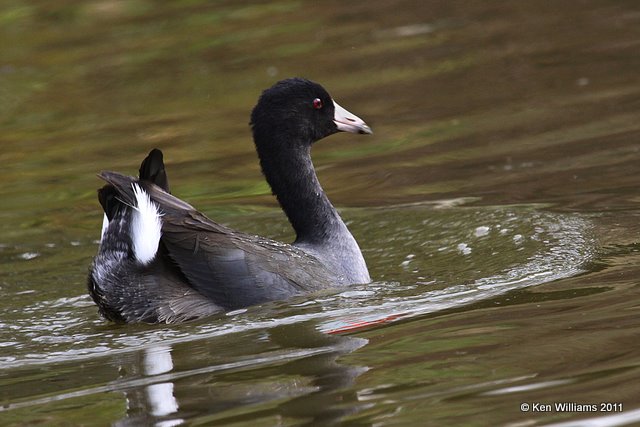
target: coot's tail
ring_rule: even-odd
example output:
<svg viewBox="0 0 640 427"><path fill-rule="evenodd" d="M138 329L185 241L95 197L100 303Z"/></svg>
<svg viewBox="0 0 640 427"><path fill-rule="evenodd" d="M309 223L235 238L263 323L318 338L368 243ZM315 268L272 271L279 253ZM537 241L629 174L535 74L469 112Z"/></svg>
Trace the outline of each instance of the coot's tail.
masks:
<svg viewBox="0 0 640 427"><path fill-rule="evenodd" d="M151 182L158 186L168 193L170 193L168 180L163 161L163 154L160 149L154 148L142 162L139 171L139 179Z"/></svg>
<svg viewBox="0 0 640 427"><path fill-rule="evenodd" d="M131 206L135 203L131 186L135 183L149 182L155 184L169 194L169 184L163 160L163 154L160 149L154 148L142 162L139 171L139 181L133 178L110 172L102 172L99 176L104 179L107 176L111 176L115 175L119 177L118 183L122 186L128 187L129 197L116 187L115 183L111 182L107 179L109 183L98 190L98 198L106 216L108 221L111 221L122 206L123 202Z"/></svg>
<svg viewBox="0 0 640 427"><path fill-rule="evenodd" d="M98 199L104 211L104 217L99 250L91 269L88 280L89 292L105 317L115 321L125 321L127 309L123 309L114 301L115 296L132 292L127 280L123 280L122 273L126 271L133 280L142 281L144 276L138 276L138 271L152 262L158 253L162 225L161 214L157 205L153 202L144 188L157 186L163 188L156 191L168 190L168 182L160 149L153 149L143 161L140 168L140 178L129 177L111 172L102 172L100 176L107 179L108 184L98 190Z"/></svg>

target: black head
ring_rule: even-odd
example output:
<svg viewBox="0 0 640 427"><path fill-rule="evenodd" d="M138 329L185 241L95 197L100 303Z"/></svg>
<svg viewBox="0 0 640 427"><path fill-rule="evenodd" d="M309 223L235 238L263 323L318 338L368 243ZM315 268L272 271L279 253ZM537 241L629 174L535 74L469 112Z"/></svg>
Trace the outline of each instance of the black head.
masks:
<svg viewBox="0 0 640 427"><path fill-rule="evenodd" d="M252 112L251 123L256 144L268 141L272 144L310 144L339 131L345 131L357 133L371 133L370 128L360 119L336 104L328 93L321 85L305 79L297 78L291 78L279 82L263 92Z"/></svg>

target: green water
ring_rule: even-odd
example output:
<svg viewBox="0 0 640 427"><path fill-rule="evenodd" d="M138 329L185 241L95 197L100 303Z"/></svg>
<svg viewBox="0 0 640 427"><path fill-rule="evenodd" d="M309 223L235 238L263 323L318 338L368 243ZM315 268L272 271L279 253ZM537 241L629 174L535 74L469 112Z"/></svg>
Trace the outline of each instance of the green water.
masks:
<svg viewBox="0 0 640 427"><path fill-rule="evenodd" d="M283 1L274 2L102 0L57 2L7 1L0 4L0 380L0 424L5 425L466 425L534 425L586 420L605 426L640 423L639 290L640 148L640 5L633 1L529 2L396 1L340 2ZM261 90L290 75L319 80L340 104L367 121L376 133L372 136L337 134L315 145L313 155L321 183L362 246L374 283L343 291L277 302L178 326L114 325L102 320L85 290L86 272L97 247L102 217L96 198L97 171L109 169L133 174L150 148L163 148L174 193L225 225L286 241L294 237L260 173L249 132L248 115ZM587 412L542 409L562 402L615 405Z"/></svg>

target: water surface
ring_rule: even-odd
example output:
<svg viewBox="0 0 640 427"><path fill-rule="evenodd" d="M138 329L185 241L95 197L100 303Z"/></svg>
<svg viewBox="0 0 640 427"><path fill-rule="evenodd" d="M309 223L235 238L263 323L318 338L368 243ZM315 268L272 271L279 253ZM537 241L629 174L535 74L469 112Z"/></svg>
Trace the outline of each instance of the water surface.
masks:
<svg viewBox="0 0 640 427"><path fill-rule="evenodd" d="M640 168L640 8L634 1L531 2L372 1L347 5L339 2L201 2L157 3L141 0L47 3L11 1L0 6L0 163L0 420L2 424L167 425L538 425L589 420L597 425L626 425L640 421L640 377L638 301L640 211L637 178ZM173 192L225 225L287 241L294 237L261 176L248 130L248 114L261 90L282 78L297 75L321 81L341 104L373 125L374 136L335 135L315 145L313 154L320 180L363 248L374 284L268 304L179 326L114 325L100 319L84 287L88 266L96 250L102 216L95 196L98 170L110 169L134 173L148 149L164 149ZM593 412L521 410L521 405L564 403L616 404Z"/></svg>

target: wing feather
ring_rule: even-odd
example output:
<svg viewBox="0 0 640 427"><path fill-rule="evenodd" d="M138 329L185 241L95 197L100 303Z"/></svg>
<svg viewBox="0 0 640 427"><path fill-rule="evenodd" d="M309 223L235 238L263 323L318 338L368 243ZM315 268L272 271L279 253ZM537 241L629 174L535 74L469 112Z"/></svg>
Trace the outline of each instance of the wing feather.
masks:
<svg viewBox="0 0 640 427"><path fill-rule="evenodd" d="M278 242L238 232L211 220L187 203L171 195L153 183L112 172L102 172L99 176L115 189L118 198L122 203L133 205L135 200L132 184L137 183L148 193L152 201L157 205L162 216L162 231L161 244L169 261L175 264L187 280L187 285L227 310L249 306L271 300L285 299L293 295L322 289L335 284L320 261L298 248ZM292 270L290 259L300 259L296 268Z"/></svg>

